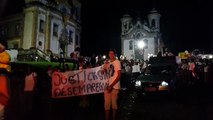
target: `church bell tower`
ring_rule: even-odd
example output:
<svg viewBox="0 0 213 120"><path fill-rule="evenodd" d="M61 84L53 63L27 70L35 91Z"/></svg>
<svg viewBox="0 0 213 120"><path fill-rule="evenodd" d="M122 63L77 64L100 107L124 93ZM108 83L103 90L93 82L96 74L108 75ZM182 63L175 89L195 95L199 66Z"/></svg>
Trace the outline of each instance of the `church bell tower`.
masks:
<svg viewBox="0 0 213 120"><path fill-rule="evenodd" d="M125 35L132 27L133 26L132 23L132 19L129 14L125 14L123 17L122 19L121 17L121 25L122 23L121 28L121 35Z"/></svg>
<svg viewBox="0 0 213 120"><path fill-rule="evenodd" d="M160 32L160 18L161 16L155 8L153 8L150 12L150 14L148 16L149 27L156 32Z"/></svg>

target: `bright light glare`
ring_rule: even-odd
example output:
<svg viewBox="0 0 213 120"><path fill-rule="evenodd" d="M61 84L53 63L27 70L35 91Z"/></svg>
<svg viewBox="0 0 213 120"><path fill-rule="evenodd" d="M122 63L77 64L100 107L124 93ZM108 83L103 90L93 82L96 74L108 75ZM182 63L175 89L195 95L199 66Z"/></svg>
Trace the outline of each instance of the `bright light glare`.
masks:
<svg viewBox="0 0 213 120"><path fill-rule="evenodd" d="M213 55L209 55L209 58L212 59L213 57Z"/></svg>
<svg viewBox="0 0 213 120"><path fill-rule="evenodd" d="M161 86L168 86L168 83L164 81L161 83Z"/></svg>
<svg viewBox="0 0 213 120"><path fill-rule="evenodd" d="M142 49L146 46L145 45L144 41L139 41L138 44L137 44L140 49Z"/></svg>
<svg viewBox="0 0 213 120"><path fill-rule="evenodd" d="M136 88L137 87L141 86L141 81L136 81L135 84Z"/></svg>
<svg viewBox="0 0 213 120"><path fill-rule="evenodd" d="M103 59L106 59L106 55L103 55Z"/></svg>

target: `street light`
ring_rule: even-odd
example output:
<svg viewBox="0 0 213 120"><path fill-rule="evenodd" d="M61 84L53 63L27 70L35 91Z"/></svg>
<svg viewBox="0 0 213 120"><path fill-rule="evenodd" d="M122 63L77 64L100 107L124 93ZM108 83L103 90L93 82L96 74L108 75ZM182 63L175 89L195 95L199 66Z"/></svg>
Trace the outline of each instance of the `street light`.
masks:
<svg viewBox="0 0 213 120"><path fill-rule="evenodd" d="M106 55L103 55L102 58L105 59L106 59Z"/></svg>
<svg viewBox="0 0 213 120"><path fill-rule="evenodd" d="M138 48L140 49L144 49L145 46L145 42L143 41L139 41L137 44Z"/></svg>

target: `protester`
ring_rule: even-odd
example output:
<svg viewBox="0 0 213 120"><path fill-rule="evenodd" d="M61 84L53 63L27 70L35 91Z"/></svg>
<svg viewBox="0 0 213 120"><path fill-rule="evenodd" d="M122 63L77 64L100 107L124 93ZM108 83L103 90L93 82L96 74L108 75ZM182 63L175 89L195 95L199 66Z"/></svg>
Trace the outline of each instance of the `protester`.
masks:
<svg viewBox="0 0 213 120"><path fill-rule="evenodd" d="M64 71L70 71L69 65L67 64L65 64L64 69Z"/></svg>
<svg viewBox="0 0 213 120"><path fill-rule="evenodd" d="M96 55L94 54L92 54L90 62L93 68L94 67L96 66Z"/></svg>
<svg viewBox="0 0 213 120"><path fill-rule="evenodd" d="M51 94L51 90L52 86L51 83L52 85L52 78L53 70L52 65L48 65L47 70L47 76L46 80L47 78L46 83L46 90L44 91L46 91L49 98L50 98Z"/></svg>
<svg viewBox="0 0 213 120"><path fill-rule="evenodd" d="M1 37L0 35L1 40L0 38L0 120L3 120L4 118L4 113L6 104L7 105L9 98L9 88L8 73L11 72L10 60L10 56L9 55L5 50L7 47L7 42L1 38Z"/></svg>
<svg viewBox="0 0 213 120"><path fill-rule="evenodd" d="M126 60L125 69L125 76L124 80L125 82L125 86L129 88L134 86L133 85L133 83L132 85L133 81L131 81L132 67L129 61Z"/></svg>
<svg viewBox="0 0 213 120"><path fill-rule="evenodd" d="M53 72L52 66L50 65L48 65L47 69L47 73L48 77L52 78L51 77Z"/></svg>
<svg viewBox="0 0 213 120"><path fill-rule="evenodd" d="M210 76L209 71L210 67L209 62L210 61L206 59L204 63L204 81L207 86L209 82L209 74Z"/></svg>
<svg viewBox="0 0 213 120"><path fill-rule="evenodd" d="M132 71L134 78L137 78L140 74L141 73L140 64L138 62L134 62L134 65L132 67Z"/></svg>
<svg viewBox="0 0 213 120"><path fill-rule="evenodd" d="M167 48L166 47L165 52L163 55L164 56L174 56L174 54Z"/></svg>
<svg viewBox="0 0 213 120"><path fill-rule="evenodd" d="M1 39L0 40L0 73L5 72L11 72L10 60L10 56L5 50L7 47L7 42L5 40Z"/></svg>
<svg viewBox="0 0 213 120"><path fill-rule="evenodd" d="M109 120L110 112L111 105L112 107L113 115L112 113L113 120L117 119L116 118L116 112L118 108L117 103L118 95L120 87L120 81L119 81L121 73L121 65L120 61L116 59L115 52L113 49L110 49L108 53L110 60L103 65L103 69L108 72L110 76L109 80L109 84L107 88L104 92L104 99L105 115L105 120Z"/></svg>
<svg viewBox="0 0 213 120"><path fill-rule="evenodd" d="M34 94L36 89L34 88L36 88L37 80L37 73L33 70L31 66L27 66L26 76L25 77L24 92L24 97L25 113L25 117L26 119L30 119L31 117L32 112L33 108L33 103L35 94Z"/></svg>
<svg viewBox="0 0 213 120"><path fill-rule="evenodd" d="M73 64L72 70L76 70L80 67L79 66L77 55L75 52L73 52L70 54L71 60L71 61Z"/></svg>

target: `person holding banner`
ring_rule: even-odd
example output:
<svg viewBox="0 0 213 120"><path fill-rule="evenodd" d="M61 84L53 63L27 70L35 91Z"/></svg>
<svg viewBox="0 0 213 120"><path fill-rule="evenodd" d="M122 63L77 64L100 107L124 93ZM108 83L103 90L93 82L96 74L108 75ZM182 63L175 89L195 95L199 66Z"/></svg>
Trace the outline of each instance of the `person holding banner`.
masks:
<svg viewBox="0 0 213 120"><path fill-rule="evenodd" d="M110 76L109 80L109 84L107 88L104 92L104 100L105 116L105 120L109 120L110 113L110 109L112 105L113 114L113 116L112 114L113 120L117 119L116 118L116 112L118 108L117 103L118 95L120 87L120 81L119 81L121 73L121 65L120 61L116 59L115 55L115 51L116 50L110 49L108 53L110 60L104 63L103 67L104 71L106 71Z"/></svg>

